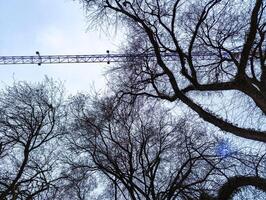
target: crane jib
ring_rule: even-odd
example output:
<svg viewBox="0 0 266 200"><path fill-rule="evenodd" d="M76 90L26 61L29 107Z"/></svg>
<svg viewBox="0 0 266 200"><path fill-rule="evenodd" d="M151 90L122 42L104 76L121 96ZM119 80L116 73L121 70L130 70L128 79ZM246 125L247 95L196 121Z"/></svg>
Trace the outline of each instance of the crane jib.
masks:
<svg viewBox="0 0 266 200"><path fill-rule="evenodd" d="M107 63L116 62L114 63L121 62L132 62L136 61L145 60L156 61L156 55L151 53L139 54L108 54L110 53L105 54L83 55L40 55L38 51L36 56L0 56L0 65L24 64L37 64L39 65L44 64L48 64L71 63ZM217 55L213 53L200 52L196 53L193 53L193 56L201 58L207 60L217 59ZM166 61L179 61L178 53L161 53L162 58ZM228 57L228 54L223 56Z"/></svg>

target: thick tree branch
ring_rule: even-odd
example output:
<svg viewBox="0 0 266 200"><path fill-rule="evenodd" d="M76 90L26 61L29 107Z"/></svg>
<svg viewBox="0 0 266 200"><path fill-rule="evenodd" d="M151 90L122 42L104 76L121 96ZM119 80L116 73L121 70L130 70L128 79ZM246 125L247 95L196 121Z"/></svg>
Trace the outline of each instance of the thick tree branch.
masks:
<svg viewBox="0 0 266 200"><path fill-rule="evenodd" d="M253 9L250 22L250 27L245 44L244 43L243 49L241 53L241 56L238 69L238 74L237 76L242 79L244 78L246 67L253 44L256 36L258 24L258 19L259 11L262 5L263 0L256 0L256 3Z"/></svg>
<svg viewBox="0 0 266 200"><path fill-rule="evenodd" d="M231 199L232 196L239 188L247 186L253 186L260 190L264 191L266 194L266 179L264 178L259 177L255 176L236 176L228 179L228 181L219 189L218 198L216 199L221 200L227 200Z"/></svg>

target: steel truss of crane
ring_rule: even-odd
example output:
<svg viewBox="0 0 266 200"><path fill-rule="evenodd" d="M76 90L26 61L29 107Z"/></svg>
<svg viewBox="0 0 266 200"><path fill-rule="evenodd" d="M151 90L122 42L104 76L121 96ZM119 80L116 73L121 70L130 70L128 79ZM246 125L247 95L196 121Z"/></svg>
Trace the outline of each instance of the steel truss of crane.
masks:
<svg viewBox="0 0 266 200"><path fill-rule="evenodd" d="M107 63L116 62L114 63L121 62L131 62L144 59L155 60L155 57L156 58L154 54L111 54L107 53L107 54L84 55L40 55L38 51L36 56L0 56L0 65L24 64L39 64L37 65L45 64L49 64L72 63ZM164 60L169 61L177 61L178 59L178 55L173 53L163 53L162 56ZM204 54L202 53L198 53L192 56L203 56L208 59L212 59L210 58L214 56L212 55Z"/></svg>

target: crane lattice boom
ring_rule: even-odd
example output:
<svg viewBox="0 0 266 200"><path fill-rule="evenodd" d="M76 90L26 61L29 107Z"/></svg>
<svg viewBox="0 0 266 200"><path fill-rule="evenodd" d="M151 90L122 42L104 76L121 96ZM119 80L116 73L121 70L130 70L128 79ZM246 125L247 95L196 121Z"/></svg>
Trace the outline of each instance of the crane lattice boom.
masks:
<svg viewBox="0 0 266 200"><path fill-rule="evenodd" d="M105 63L116 62L131 62L140 59L146 58L151 59L155 59L155 55L153 54L111 54L107 53L107 54L84 55L40 55L38 51L36 56L0 56L0 65L23 64L39 64L37 65L46 64L71 63L102 63L107 62ZM174 61L178 60L178 58L177 54L171 53L165 53L161 55L163 56L163 58L168 61ZM196 54L192 56L200 56L209 57L209 59L214 55L210 55L201 53Z"/></svg>

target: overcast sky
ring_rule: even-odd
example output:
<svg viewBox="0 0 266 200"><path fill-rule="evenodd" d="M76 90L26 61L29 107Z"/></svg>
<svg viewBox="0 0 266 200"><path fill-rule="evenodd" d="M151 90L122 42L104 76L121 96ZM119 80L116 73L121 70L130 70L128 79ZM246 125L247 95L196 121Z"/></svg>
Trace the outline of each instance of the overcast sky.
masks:
<svg viewBox="0 0 266 200"><path fill-rule="evenodd" d="M93 30L89 30L84 11L78 1L68 0L0 0L0 22L1 26L0 49L0 55L34 55L37 50L43 55L54 54L89 54L104 53L109 50L113 53L117 52L118 45L122 42L118 40L122 37L113 32L108 36L103 32ZM41 66L33 65L6 65L0 66L0 73L1 87L11 84L15 78L15 80L39 81L43 79L45 75L65 82L65 86L70 93L74 93L78 91L87 91L93 83L97 90L104 88L104 80L103 73L108 64L69 64L43 65Z"/></svg>

